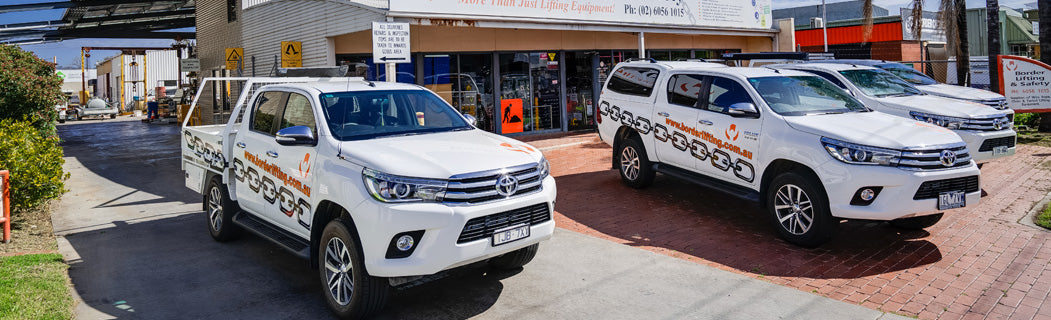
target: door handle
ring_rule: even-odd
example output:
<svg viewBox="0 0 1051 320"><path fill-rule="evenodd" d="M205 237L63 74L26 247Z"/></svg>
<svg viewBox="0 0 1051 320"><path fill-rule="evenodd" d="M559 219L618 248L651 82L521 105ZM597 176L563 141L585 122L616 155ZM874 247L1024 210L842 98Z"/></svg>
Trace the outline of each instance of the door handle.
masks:
<svg viewBox="0 0 1051 320"><path fill-rule="evenodd" d="M269 157L273 158L277 158L278 157L278 153L273 151L267 151L266 153Z"/></svg>
<svg viewBox="0 0 1051 320"><path fill-rule="evenodd" d="M246 147L246 144L243 142L238 142L235 144L237 147L244 148Z"/></svg>
<svg viewBox="0 0 1051 320"><path fill-rule="evenodd" d="M699 120L697 121L701 124L708 125L710 126L715 124L711 121L705 120Z"/></svg>
<svg viewBox="0 0 1051 320"><path fill-rule="evenodd" d="M658 112L657 114L664 117L669 117L670 115L669 113L665 112Z"/></svg>

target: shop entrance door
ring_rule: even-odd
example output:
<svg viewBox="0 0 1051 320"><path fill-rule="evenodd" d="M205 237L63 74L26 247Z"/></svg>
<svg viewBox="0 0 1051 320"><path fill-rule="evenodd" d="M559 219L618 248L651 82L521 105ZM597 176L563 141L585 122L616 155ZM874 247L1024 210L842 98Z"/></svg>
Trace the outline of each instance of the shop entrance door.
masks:
<svg viewBox="0 0 1051 320"><path fill-rule="evenodd" d="M596 71L597 52L566 52L566 114L569 130L579 130L595 128L595 88L600 84L596 84Z"/></svg>
<svg viewBox="0 0 1051 320"><path fill-rule="evenodd" d="M558 52L534 52L532 53L507 53L499 55L500 69L500 105L501 133L506 134L557 129L562 129L562 117L559 63Z"/></svg>

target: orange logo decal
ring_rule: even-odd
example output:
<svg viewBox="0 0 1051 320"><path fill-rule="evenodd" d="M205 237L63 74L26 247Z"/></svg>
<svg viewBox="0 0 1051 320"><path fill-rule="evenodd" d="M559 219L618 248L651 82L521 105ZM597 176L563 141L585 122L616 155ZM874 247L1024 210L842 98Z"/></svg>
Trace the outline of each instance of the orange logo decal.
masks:
<svg viewBox="0 0 1051 320"><path fill-rule="evenodd" d="M1016 64L1014 60L1011 60L1007 61L1007 66L1006 64L1005 69L1012 71L1017 70L1018 66Z"/></svg>
<svg viewBox="0 0 1051 320"><path fill-rule="evenodd" d="M514 145L507 143L503 143L499 145L512 151L521 152L529 154L530 154L536 151L532 148L527 145L521 144L523 145Z"/></svg>
<svg viewBox="0 0 1051 320"><path fill-rule="evenodd" d="M305 178L309 173L312 165L309 160L310 158L310 154L308 153L304 155L304 159L299 163L299 173L302 175L300 176ZM304 171L304 167L305 165L306 169Z"/></svg>
<svg viewBox="0 0 1051 320"><path fill-rule="evenodd" d="M727 138L735 142L739 135L739 132L737 132L735 124L731 124L729 128L724 132ZM731 138L731 134L733 135Z"/></svg>

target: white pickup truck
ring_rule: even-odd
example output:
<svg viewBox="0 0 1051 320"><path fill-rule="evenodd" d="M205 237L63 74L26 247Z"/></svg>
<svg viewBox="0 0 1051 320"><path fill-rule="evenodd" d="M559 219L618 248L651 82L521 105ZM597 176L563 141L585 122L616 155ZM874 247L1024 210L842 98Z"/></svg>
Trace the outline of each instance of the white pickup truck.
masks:
<svg viewBox="0 0 1051 320"><path fill-rule="evenodd" d="M1016 132L1012 130L1013 122L1007 110L998 110L982 104L964 101L926 94L890 72L878 68L859 65L824 63L807 63L770 66L774 68L806 71L825 78L851 93L867 106L877 111L930 123L953 130L966 142L974 160L979 163L1013 155L1016 151Z"/></svg>
<svg viewBox="0 0 1051 320"><path fill-rule="evenodd" d="M600 138L613 147L613 167L619 170L622 181L630 187L643 188L653 183L655 171L759 202L767 211L771 222L786 241L802 246L817 246L829 240L841 219L882 220L904 228L926 228L936 223L948 209L977 205L980 198L979 171L961 137L942 127L873 111L828 80L800 71L759 68L720 67L698 62L636 62L619 63L602 89L597 122Z"/></svg>
<svg viewBox="0 0 1051 320"><path fill-rule="evenodd" d="M218 241L232 240L243 230L251 231L307 259L318 272L326 301L335 314L345 318L365 317L382 309L391 286L418 283L449 269L486 260L495 268L517 268L529 262L537 252L539 242L551 237L554 227L555 180L549 176L549 164L538 149L518 141L474 128L472 119L457 112L436 94L416 85L370 82L357 78L207 78L200 87L212 85L211 81L240 81L247 89L240 95L228 124L183 127L182 148L187 187L202 193L210 234ZM202 90L191 104L195 109Z"/></svg>

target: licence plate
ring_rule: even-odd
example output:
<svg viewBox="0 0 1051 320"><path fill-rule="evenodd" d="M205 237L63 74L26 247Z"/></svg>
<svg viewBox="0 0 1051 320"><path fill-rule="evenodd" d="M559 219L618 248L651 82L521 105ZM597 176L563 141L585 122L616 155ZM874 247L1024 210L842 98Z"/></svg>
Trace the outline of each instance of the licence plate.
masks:
<svg viewBox="0 0 1051 320"><path fill-rule="evenodd" d="M492 245L496 246L526 238L530 235L530 226L526 224L522 224L495 231L492 237Z"/></svg>
<svg viewBox="0 0 1051 320"><path fill-rule="evenodd" d="M950 192L944 192L939 194L938 199L938 210L944 210L958 208L966 206L965 193L961 191L954 191Z"/></svg>
<svg viewBox="0 0 1051 320"><path fill-rule="evenodd" d="M992 152L994 156L999 155L1007 154L1009 150L1009 146L998 146L993 148Z"/></svg>

